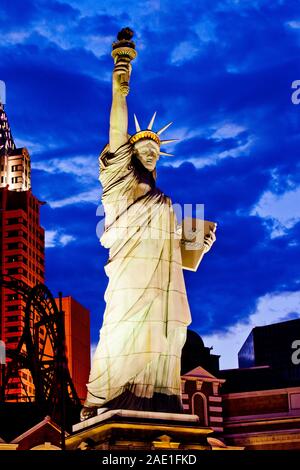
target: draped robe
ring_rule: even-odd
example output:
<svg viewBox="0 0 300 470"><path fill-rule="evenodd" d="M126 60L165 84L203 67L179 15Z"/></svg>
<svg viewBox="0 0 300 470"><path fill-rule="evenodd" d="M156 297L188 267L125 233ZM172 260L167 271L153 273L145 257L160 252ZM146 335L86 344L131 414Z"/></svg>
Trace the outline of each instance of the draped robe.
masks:
<svg viewBox="0 0 300 470"><path fill-rule="evenodd" d="M144 168L134 155L132 145L128 143L118 149L112 154L105 148L100 156L100 181L103 188L102 201L105 212L105 230L100 240L102 245L109 249L109 259L104 269L109 280L105 295L106 306L98 345L94 354L89 380L86 406L152 410L177 411L181 410L181 382L180 373L181 351L185 342L187 327L191 320L182 269L180 247L180 238L176 231L177 223L171 200L156 187L153 174Z"/></svg>

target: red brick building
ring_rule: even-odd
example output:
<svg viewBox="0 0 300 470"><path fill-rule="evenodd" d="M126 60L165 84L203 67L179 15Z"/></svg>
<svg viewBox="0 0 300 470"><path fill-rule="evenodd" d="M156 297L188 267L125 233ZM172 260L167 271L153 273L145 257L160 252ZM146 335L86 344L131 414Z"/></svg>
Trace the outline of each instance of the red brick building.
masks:
<svg viewBox="0 0 300 470"><path fill-rule="evenodd" d="M300 450L300 387L283 387L275 389L255 390L257 387L255 383L250 391L225 393L223 397L224 421L224 432L223 436L226 442L230 445L242 446L249 450Z"/></svg>
<svg viewBox="0 0 300 470"><path fill-rule="evenodd" d="M83 401L85 400L87 391L86 388L86 384L88 380L90 368L90 315L89 310L84 307L72 297L69 296L62 299L62 308L64 312L66 341L66 352L68 361L68 365L72 379L74 385L79 398ZM58 303L58 299L56 299L57 305Z"/></svg>
<svg viewBox="0 0 300 470"><path fill-rule="evenodd" d="M294 319L274 324L257 327L252 330L241 349L239 353L239 369L220 371L218 375L225 380L222 390L223 405L224 435L225 442L234 445L242 446L250 450L300 450L300 365L297 361L293 361L293 345L295 340L299 341L300 325L300 319Z"/></svg>
<svg viewBox="0 0 300 470"><path fill-rule="evenodd" d="M222 386L225 381L216 377L204 369L200 365L198 367L182 376L182 397L184 412L190 414L194 414L199 416L199 425L211 427L217 436L223 433L223 407L221 391Z"/></svg>

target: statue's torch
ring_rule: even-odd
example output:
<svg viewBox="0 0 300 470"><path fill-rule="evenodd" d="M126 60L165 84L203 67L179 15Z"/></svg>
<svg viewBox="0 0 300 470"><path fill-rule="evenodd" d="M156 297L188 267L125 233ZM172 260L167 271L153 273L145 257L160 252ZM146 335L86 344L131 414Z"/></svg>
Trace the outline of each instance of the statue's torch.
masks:
<svg viewBox="0 0 300 470"><path fill-rule="evenodd" d="M135 43L131 40L134 34L134 32L128 27L123 29L118 33L117 37L117 41L113 43L112 48L112 56L116 65L120 59L129 63L136 58L137 54L135 47ZM120 85L121 93L125 96L127 96L129 92L129 74L122 74L120 78Z"/></svg>

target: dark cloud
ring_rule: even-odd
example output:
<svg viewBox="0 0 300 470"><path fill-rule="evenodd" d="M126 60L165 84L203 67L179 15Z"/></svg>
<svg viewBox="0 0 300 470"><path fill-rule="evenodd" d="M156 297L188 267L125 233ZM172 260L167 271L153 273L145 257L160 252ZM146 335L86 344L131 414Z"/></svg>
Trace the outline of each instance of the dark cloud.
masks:
<svg viewBox="0 0 300 470"><path fill-rule="evenodd" d="M10 31L20 26L20 17L22 17L22 27L30 26L33 21L38 15L38 8L36 2L33 0L29 0L25 2L21 0L9 1L11 0L1 0L1 9L0 26L1 30L5 33Z"/></svg>
<svg viewBox="0 0 300 470"><path fill-rule="evenodd" d="M114 36L116 31L120 28L120 19L106 14L98 14L98 15L82 17L76 27L75 32L79 35L97 35L98 37L107 36ZM125 13L122 18L125 22L127 17L127 16Z"/></svg>
<svg viewBox="0 0 300 470"><path fill-rule="evenodd" d="M13 134L24 140L32 140L37 144L44 146L49 146L56 151L56 147L78 145L90 149L92 140L100 134L100 130L105 127L109 101L107 90L107 85L86 73L84 66L90 55L93 63L94 55L79 49L76 56L74 51L64 54L57 46L49 44L45 49L39 45L26 44L17 46L18 53L11 65L11 51L2 50L2 78L7 84L7 110L9 114L12 128L18 131ZM70 66L65 67L68 61ZM99 69L101 64L96 64Z"/></svg>

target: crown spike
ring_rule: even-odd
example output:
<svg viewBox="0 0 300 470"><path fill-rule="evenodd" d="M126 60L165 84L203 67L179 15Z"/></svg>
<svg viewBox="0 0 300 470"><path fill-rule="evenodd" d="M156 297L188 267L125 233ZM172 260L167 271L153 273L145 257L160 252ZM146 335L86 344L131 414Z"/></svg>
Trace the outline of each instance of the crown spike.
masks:
<svg viewBox="0 0 300 470"><path fill-rule="evenodd" d="M149 124L148 125L147 129L149 130L153 130L152 129L156 115L156 113L155 111L151 119Z"/></svg>
<svg viewBox="0 0 300 470"><path fill-rule="evenodd" d="M172 154L168 153L161 151L160 150L160 155L167 156L175 156Z"/></svg>
<svg viewBox="0 0 300 470"><path fill-rule="evenodd" d="M179 139L170 139L168 140L162 140L160 141L161 145L167 144L179 141Z"/></svg>
<svg viewBox="0 0 300 470"><path fill-rule="evenodd" d="M171 122L169 123L158 131L157 133L158 135L162 134L165 130L173 124L173 122Z"/></svg>
<svg viewBox="0 0 300 470"><path fill-rule="evenodd" d="M141 130L139 123L135 114L134 113L134 118L136 130L136 132L140 132Z"/></svg>

